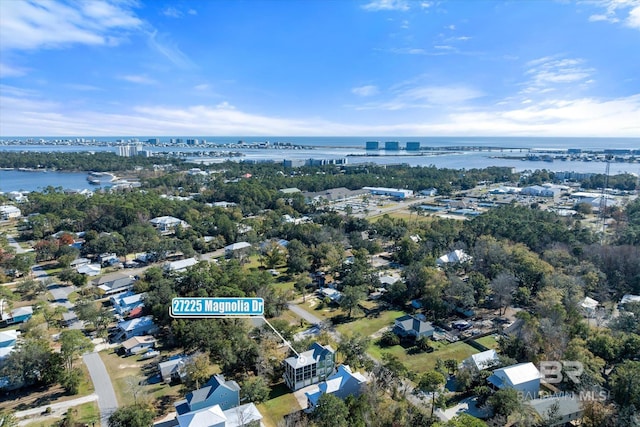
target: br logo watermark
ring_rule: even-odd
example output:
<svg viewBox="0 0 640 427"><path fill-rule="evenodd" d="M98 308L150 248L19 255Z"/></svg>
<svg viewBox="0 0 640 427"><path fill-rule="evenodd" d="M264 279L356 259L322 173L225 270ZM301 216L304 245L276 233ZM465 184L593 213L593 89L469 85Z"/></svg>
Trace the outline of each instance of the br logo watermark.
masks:
<svg viewBox="0 0 640 427"><path fill-rule="evenodd" d="M578 361L540 361L539 369L541 376L541 381L550 384L560 384L565 378L575 384L580 384L580 378L584 370L583 364Z"/></svg>

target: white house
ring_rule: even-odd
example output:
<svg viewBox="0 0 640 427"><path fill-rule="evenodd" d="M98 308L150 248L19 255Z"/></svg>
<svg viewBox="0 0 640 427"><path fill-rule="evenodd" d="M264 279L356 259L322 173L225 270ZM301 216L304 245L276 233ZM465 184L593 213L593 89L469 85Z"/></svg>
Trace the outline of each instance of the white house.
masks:
<svg viewBox="0 0 640 427"><path fill-rule="evenodd" d="M184 228L189 227L188 223L180 219L170 216L162 216L151 219L150 222L161 234L170 234L174 233L176 228L180 226Z"/></svg>
<svg viewBox="0 0 640 427"><path fill-rule="evenodd" d="M440 266L445 264L452 263L463 263L471 260L473 258L460 249L458 249L451 252L440 257L436 260L436 264Z"/></svg>
<svg viewBox="0 0 640 427"><path fill-rule="evenodd" d="M534 399L538 397L541 376L540 373L533 363L528 362L509 366L504 368L496 369L491 376L487 379L489 383L499 389L511 388L521 393L525 399Z"/></svg>
<svg viewBox="0 0 640 427"><path fill-rule="evenodd" d="M231 256L238 253L245 251L247 251L251 248L251 244L247 242L239 242L226 246L224 249L226 256Z"/></svg>
<svg viewBox="0 0 640 427"><path fill-rule="evenodd" d="M16 345L18 337L20 334L20 332L16 330L8 330L0 332L0 360L1 360L8 356L14 349Z"/></svg>
<svg viewBox="0 0 640 427"><path fill-rule="evenodd" d="M472 355L463 361L463 366L467 367L473 370L478 371L489 369L495 367L499 362L499 358L497 352L492 349L483 352Z"/></svg>
<svg viewBox="0 0 640 427"><path fill-rule="evenodd" d="M164 270L168 272L181 272L186 270L187 268L197 264L199 262L195 258L191 257L193 258L189 258L168 263L164 265Z"/></svg>
<svg viewBox="0 0 640 427"><path fill-rule="evenodd" d="M20 209L14 206L10 205L0 205L0 219L6 220L13 219L21 217L21 213Z"/></svg>
<svg viewBox="0 0 640 427"><path fill-rule="evenodd" d="M142 336L135 336L123 342L122 345L123 348L128 355L141 353L154 348L157 341L153 336L147 335Z"/></svg>

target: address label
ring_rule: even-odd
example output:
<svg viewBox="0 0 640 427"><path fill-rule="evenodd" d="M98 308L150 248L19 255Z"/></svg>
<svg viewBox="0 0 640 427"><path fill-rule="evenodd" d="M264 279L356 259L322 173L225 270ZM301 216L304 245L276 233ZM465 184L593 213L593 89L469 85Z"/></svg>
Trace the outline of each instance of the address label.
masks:
<svg viewBox="0 0 640 427"><path fill-rule="evenodd" d="M261 298L239 298L231 297L211 298L182 297L178 298L173 298L170 310L170 315L175 318L194 317L192 318L215 317L250 316L263 316L264 312L264 300Z"/></svg>

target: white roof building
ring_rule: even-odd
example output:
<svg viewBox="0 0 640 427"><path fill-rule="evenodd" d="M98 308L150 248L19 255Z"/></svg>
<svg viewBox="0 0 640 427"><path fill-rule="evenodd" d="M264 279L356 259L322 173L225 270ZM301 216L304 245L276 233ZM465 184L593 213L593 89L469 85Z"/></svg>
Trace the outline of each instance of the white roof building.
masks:
<svg viewBox="0 0 640 427"><path fill-rule="evenodd" d="M533 363L529 362L509 366L504 368L496 369L493 373L487 380L492 384L499 389L511 388L522 393L525 399L533 399L537 398L540 386L541 374Z"/></svg>
<svg viewBox="0 0 640 427"><path fill-rule="evenodd" d="M473 258L462 250L458 249L451 252L440 257L436 261L437 265L441 265L449 263L461 263L469 261Z"/></svg>
<svg viewBox="0 0 640 427"><path fill-rule="evenodd" d="M581 308L582 307L589 310L595 310L599 304L599 302L589 297L585 297L585 298L581 304Z"/></svg>
<svg viewBox="0 0 640 427"><path fill-rule="evenodd" d="M233 252L251 247L251 244L247 242L238 242L227 246L224 248L225 252Z"/></svg>
<svg viewBox="0 0 640 427"><path fill-rule="evenodd" d="M20 209L14 206L10 205L0 205L0 219L7 220L15 218L19 218L21 216L21 212Z"/></svg>
<svg viewBox="0 0 640 427"><path fill-rule="evenodd" d="M224 411L217 405L196 411L186 413L177 417L179 427L238 427L247 425L255 420L262 425L262 415L253 403L249 403Z"/></svg>
<svg viewBox="0 0 640 427"><path fill-rule="evenodd" d="M479 353L475 354L469 357L463 361L463 365L479 371L489 369L496 366L499 362L499 358L497 352L492 349Z"/></svg>
<svg viewBox="0 0 640 427"><path fill-rule="evenodd" d="M623 305L627 303L636 302L640 302L640 296L636 295L629 294L625 294L621 300L619 304L619 305Z"/></svg>
<svg viewBox="0 0 640 427"><path fill-rule="evenodd" d="M162 216L151 219L150 222L155 228L163 234L170 234L174 232L176 227L180 226L184 228L189 227L189 225L187 222L172 216Z"/></svg>
<svg viewBox="0 0 640 427"><path fill-rule="evenodd" d="M165 271L172 272L180 272L186 270L187 268L197 264L198 262L194 257L167 263L164 267Z"/></svg>

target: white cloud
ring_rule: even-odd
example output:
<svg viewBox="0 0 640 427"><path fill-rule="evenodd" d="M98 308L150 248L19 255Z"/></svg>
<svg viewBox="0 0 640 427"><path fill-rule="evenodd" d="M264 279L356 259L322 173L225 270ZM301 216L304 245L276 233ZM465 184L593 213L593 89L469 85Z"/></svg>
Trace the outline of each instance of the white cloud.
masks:
<svg viewBox="0 0 640 427"><path fill-rule="evenodd" d="M173 7L167 7L161 11L162 14L168 17L175 18L179 18L183 16L183 13L179 10Z"/></svg>
<svg viewBox="0 0 640 427"><path fill-rule="evenodd" d="M370 11L397 10L400 11L405 11L409 10L409 3L405 0L374 0L362 6L363 9Z"/></svg>
<svg viewBox="0 0 640 427"><path fill-rule="evenodd" d="M194 16L198 14L198 12L194 9L190 9L186 12L190 15Z"/></svg>
<svg viewBox="0 0 640 427"><path fill-rule="evenodd" d="M194 64L179 48L176 44L167 39L166 35L160 34L155 30L152 32L148 33L148 45L167 59L176 66L183 69L187 69L194 68Z"/></svg>
<svg viewBox="0 0 640 427"><path fill-rule="evenodd" d="M0 78L13 77L18 77L22 76L26 74L26 70L22 68L13 66L2 62L0 62Z"/></svg>
<svg viewBox="0 0 640 427"><path fill-rule="evenodd" d="M376 95L380 92L379 91L378 87L374 85L363 85L365 86L356 87L352 88L351 92L356 95L364 97L367 97Z"/></svg>
<svg viewBox="0 0 640 427"><path fill-rule="evenodd" d="M83 135L180 135L189 134L212 135L337 136L394 135L401 136L432 135L505 136L561 136L638 137L640 133L640 94L614 99L581 98L570 100L553 99L538 103L532 102L512 108L505 106L475 108L409 121L369 124L336 122L322 119L276 117L242 111L226 102L214 106L196 105L184 108L168 106L136 106L129 110L118 109L119 113L105 113L85 109L69 110L69 105L38 99L37 94L19 89L2 87L0 91L0 137L9 136L49 135L54 136Z"/></svg>
<svg viewBox="0 0 640 427"><path fill-rule="evenodd" d="M119 79L127 81L133 83L147 85L157 84L157 81L144 75L121 75L123 76L119 76Z"/></svg>
<svg viewBox="0 0 640 427"><path fill-rule="evenodd" d="M210 89L210 85L205 83L206 84L201 84L194 86L194 89L198 91L206 91Z"/></svg>
<svg viewBox="0 0 640 427"><path fill-rule="evenodd" d="M461 85L438 86L428 85L419 85L414 81L409 81L393 86L389 91L394 95L386 101L370 102L360 105L351 106L356 110L382 110L395 111L413 109L419 109L439 107L443 109L452 108L460 108L470 101L484 96L483 92L467 86Z"/></svg>
<svg viewBox="0 0 640 427"><path fill-rule="evenodd" d="M529 61L526 65L528 68L525 73L529 77L528 81L524 83L525 89L521 92L526 93L543 93L553 91L560 85L564 85L589 81L595 69L589 68L584 66L584 60L577 58L560 58L556 56L548 56Z"/></svg>
<svg viewBox="0 0 640 427"><path fill-rule="evenodd" d="M640 29L640 0L595 0L593 1L589 1L590 4L594 4L601 9L603 13L596 13L589 16L589 22L603 22L618 23L622 22L625 26L636 29Z"/></svg>
<svg viewBox="0 0 640 427"><path fill-rule="evenodd" d="M98 91L103 90L100 88L92 85L80 84L66 84L65 87L66 87L73 90L82 91Z"/></svg>
<svg viewBox="0 0 640 427"><path fill-rule="evenodd" d="M628 16L625 22L625 26L626 25L633 28L640 29L640 5L635 7L630 11Z"/></svg>
<svg viewBox="0 0 640 427"><path fill-rule="evenodd" d="M100 45L110 45L117 44L124 35L126 30L139 28L142 24L141 20L136 17L134 13L120 2L112 2L97 0L81 3L77 9L57 0L43 1L0 1L0 37L2 49L23 49L58 48L73 44Z"/></svg>

